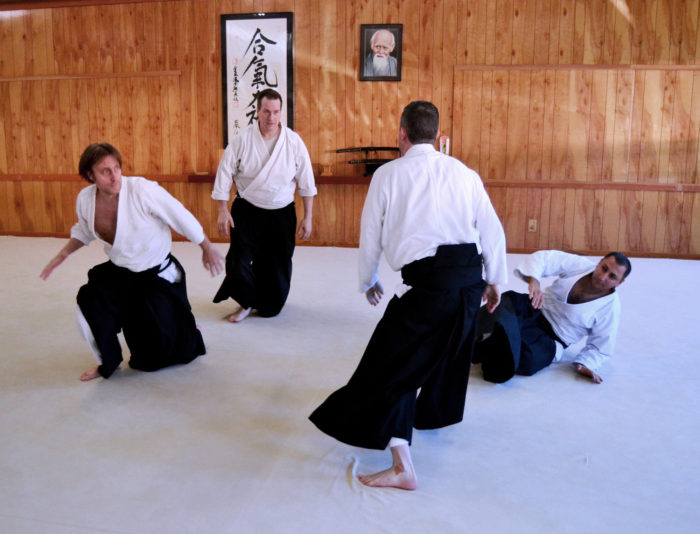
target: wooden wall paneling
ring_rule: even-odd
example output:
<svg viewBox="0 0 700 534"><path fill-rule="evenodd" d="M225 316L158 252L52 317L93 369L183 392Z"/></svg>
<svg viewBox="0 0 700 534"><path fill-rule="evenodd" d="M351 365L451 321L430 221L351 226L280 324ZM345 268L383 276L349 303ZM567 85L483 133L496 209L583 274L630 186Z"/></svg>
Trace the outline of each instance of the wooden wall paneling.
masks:
<svg viewBox="0 0 700 534"><path fill-rule="evenodd" d="M437 43L436 50L442 49L442 58L441 71L437 73L436 79L440 80L440 120L442 133L453 139L453 112L454 66L457 61L457 54L458 8L459 4L458 0L448 0L440 4L439 16L442 23L442 28L436 28L436 36L439 31L441 43Z"/></svg>
<svg viewBox="0 0 700 534"><path fill-rule="evenodd" d="M686 169L686 155L689 148L688 142L691 137L691 125L690 116L692 104L693 80L693 73L688 71L676 71L672 91L673 107L670 126L668 156L669 160L668 167L669 183L688 183L685 175Z"/></svg>
<svg viewBox="0 0 700 534"><path fill-rule="evenodd" d="M506 108L507 112L506 123L502 135L506 138L504 178L515 180L525 180L527 173L528 151L528 135L530 92L530 71L511 71L506 74L508 80L507 85Z"/></svg>
<svg viewBox="0 0 700 534"><path fill-rule="evenodd" d="M692 87L690 105L688 113L688 137L686 141L687 145L685 160L684 181L687 183L700 183L700 177L698 174L700 167L700 72L696 71L689 76L692 80Z"/></svg>
<svg viewBox="0 0 700 534"><path fill-rule="evenodd" d="M620 215L618 235L618 243L615 247L626 253L638 252L642 250L642 241L643 193L640 191L623 191L621 196L620 205Z"/></svg>
<svg viewBox="0 0 700 534"><path fill-rule="evenodd" d="M488 64L486 56L487 26L487 14L488 6L494 4L489 2L483 2L480 0L465 0L466 3L465 12L466 17L460 16L460 21L465 21L466 26L463 35L460 31L460 37L464 37L466 41L464 49L464 59L463 63L470 64Z"/></svg>
<svg viewBox="0 0 700 534"><path fill-rule="evenodd" d="M667 221L664 238L665 246L664 248L666 253L676 255L685 253L683 244L684 238L683 224L684 202L684 193L668 193L667 204Z"/></svg>
<svg viewBox="0 0 700 534"><path fill-rule="evenodd" d="M614 94L614 112L612 116L614 123L614 131L612 143L611 180L623 182L628 180L632 142L631 133L633 110L634 71L619 71L614 74L615 80L615 92L611 93L608 89L608 100L613 101L612 95ZM608 110L607 119L612 115Z"/></svg>
<svg viewBox="0 0 700 534"><path fill-rule="evenodd" d="M537 32L536 22L535 18L536 14L537 2L522 0L514 0L512 16L513 23L512 30L512 45L511 60L512 64L531 64L535 63L535 44L534 39Z"/></svg>
<svg viewBox="0 0 700 534"><path fill-rule="evenodd" d="M544 71L543 113L543 128L541 149L542 169L541 176L543 180L548 180L552 179L552 159L555 130L554 118L555 100L555 91L556 85L555 72L551 70Z"/></svg>
<svg viewBox="0 0 700 534"><path fill-rule="evenodd" d="M318 135L319 143L316 162L326 166L332 163L332 151L337 147L331 146L331 140L336 137L338 131L339 111L336 98L338 74L335 67L337 61L336 38L337 27L339 20L336 2L324 2L319 5L320 12L319 17L320 33L319 46L325 53L319 55L320 85L323 89L316 94L319 102L318 111L320 117Z"/></svg>
<svg viewBox="0 0 700 534"><path fill-rule="evenodd" d="M700 193L695 192L692 196L693 197L692 208L692 213L689 220L690 221L688 226L690 231L689 242L689 254L700 254Z"/></svg>
<svg viewBox="0 0 700 534"><path fill-rule="evenodd" d="M551 11L553 2L546 0L537 0L533 3L527 3L532 11L532 22L531 20L533 41L532 64L545 65L549 63L549 57L552 38L551 29Z"/></svg>
<svg viewBox="0 0 700 534"><path fill-rule="evenodd" d="M471 13L469 9L469 0L457 0L455 3L454 11L447 15L455 17L456 27L455 56L454 65L462 65L470 63L471 36L467 34L471 17ZM457 87L455 82L453 89Z"/></svg>
<svg viewBox="0 0 700 534"><path fill-rule="evenodd" d="M619 231L622 214L623 191L613 191L609 190L601 192L603 196L603 202L601 226L601 238L599 250L613 251L619 249L620 235Z"/></svg>
<svg viewBox="0 0 700 534"><path fill-rule="evenodd" d="M63 207L61 195L61 183L57 181L47 181L39 184L43 187L44 205L44 211L48 220L48 225L44 232L50 233L63 230L63 222L64 216L62 210Z"/></svg>
<svg viewBox="0 0 700 534"><path fill-rule="evenodd" d="M153 172L149 165L149 149L151 142L150 134L149 113L148 107L149 103L147 83L145 79L136 77L130 80L133 89L131 102L134 140L130 158L132 165L133 172L140 176L144 176Z"/></svg>
<svg viewBox="0 0 700 534"><path fill-rule="evenodd" d="M588 162L588 146L589 142L588 133L590 129L591 86L592 71L581 71L573 70L573 89L570 93L570 106L571 112L570 117L568 142L570 157L565 175L567 180L580 181L586 181L588 174L587 166Z"/></svg>
<svg viewBox="0 0 700 534"><path fill-rule="evenodd" d="M79 79L71 83L71 92L73 103L71 111L74 120L72 129L73 137L72 145L74 154L71 167L76 168L80 156L84 148L93 141L90 129L90 121L88 105L88 85L90 81L86 79Z"/></svg>
<svg viewBox="0 0 700 534"><path fill-rule="evenodd" d="M614 18L614 25L613 30L608 36L613 40L612 47L612 57L611 64L628 64L632 63L633 20L629 11L629 7L618 4L614 9L609 10Z"/></svg>
<svg viewBox="0 0 700 534"><path fill-rule="evenodd" d="M337 96L341 101L341 109L343 114L340 120L343 126L344 135L341 142L334 149L349 148L355 145L355 102L357 89L360 84L358 80L359 72L359 62L358 58L360 51L359 45L360 33L360 26L355 8L355 0L343 3L342 7L344 18L347 22L344 34L345 39L343 49L350 51L344 56L343 67L343 75L344 91ZM334 172L341 175L348 175L352 174L351 166L345 163L349 159L343 154L337 154Z"/></svg>
<svg viewBox="0 0 700 534"><path fill-rule="evenodd" d="M135 172L138 161L135 149L134 137L136 133L135 128L133 107L135 89L132 78L125 78L118 81L117 88L118 101L120 102L118 110L118 120L119 128L118 135L119 143L117 146L124 158L123 169L126 174L130 174Z"/></svg>
<svg viewBox="0 0 700 534"><path fill-rule="evenodd" d="M530 72L529 112L528 110L527 157L527 165L525 177L526 180L543 180L543 154L546 144L551 143L551 136L546 143L544 138L545 124L545 110L548 106L545 93L546 89L546 79L547 73L543 70L539 70Z"/></svg>
<svg viewBox="0 0 700 534"><path fill-rule="evenodd" d="M486 64L497 64L496 55L497 39L496 34L497 2L486 2L486 11L484 23L481 27L476 29L476 31L481 31L485 33L484 48L484 60L479 63Z"/></svg>
<svg viewBox="0 0 700 534"><path fill-rule="evenodd" d="M48 10L32 10L25 19L26 23L26 32L31 48L31 68L26 71L36 75L45 75L50 73L49 50L52 48L51 35L46 31Z"/></svg>
<svg viewBox="0 0 700 534"><path fill-rule="evenodd" d="M481 113L475 114L475 118L480 116L480 124L481 128L479 146L479 165L477 169L483 180L495 178L491 172L491 165L490 160L492 137L493 107L493 95L494 75L494 71L480 71L481 81L481 102L479 108Z"/></svg>
<svg viewBox="0 0 700 534"><path fill-rule="evenodd" d="M641 229L640 244L640 251L655 250L656 234L656 228L657 224L659 203L663 200L660 192L652 191L643 191L642 196Z"/></svg>
<svg viewBox="0 0 700 534"><path fill-rule="evenodd" d="M646 71L637 71L633 72L632 101L631 107L632 111L630 119L630 142L629 155L628 182L641 182L641 163L643 118L644 112L644 94L646 75Z"/></svg>
<svg viewBox="0 0 700 534"><path fill-rule="evenodd" d="M525 188L525 200L526 205L524 217L519 223L521 227L525 227L523 247L527 249L538 249L543 226L542 213L542 189L538 188ZM537 221L537 227L535 232L528 231L528 221L532 219Z"/></svg>
<svg viewBox="0 0 700 534"><path fill-rule="evenodd" d="M573 214L573 209L567 210L567 190L562 188L551 189L551 196L549 225L550 245L546 248L557 249L571 249L571 236L565 236L566 231L567 213Z"/></svg>
<svg viewBox="0 0 700 534"><path fill-rule="evenodd" d="M431 101L432 97L433 82L432 78L433 72L433 64L435 60L435 53L433 41L434 37L433 30L434 25L433 16L434 18L433 6L425 2L421 2L419 7L420 11L420 18L419 35L420 49L419 58L421 59L420 63L418 81L418 94L416 98Z"/></svg>
<svg viewBox="0 0 700 534"><path fill-rule="evenodd" d="M10 226L10 217L11 209L9 203L9 188L13 183L8 181L4 181L0 183L0 232L7 233L11 231Z"/></svg>
<svg viewBox="0 0 700 534"><path fill-rule="evenodd" d="M538 238L537 242L534 246L535 249L548 249L552 248L551 241L551 229L550 220L552 201L552 188L543 189L540 194L540 213L537 224L537 231L535 234Z"/></svg>
<svg viewBox="0 0 700 534"><path fill-rule="evenodd" d="M575 30L575 0L560 0L558 14L558 64L573 64L573 42Z"/></svg>
<svg viewBox="0 0 700 534"><path fill-rule="evenodd" d="M683 193L679 193L679 211L680 219L678 225L678 237L679 241L678 246L678 254L686 255L689 254L690 247L692 214L694 199L694 193L685 192Z"/></svg>
<svg viewBox="0 0 700 534"><path fill-rule="evenodd" d="M314 101L318 95L319 87L326 87L321 85L321 57L328 52L320 49L321 37L321 30L320 9L316 4L308 12L307 17L309 21L309 36L310 40L306 45L311 60L309 65L310 69L310 91L309 93L307 130L303 130L306 136L306 141L311 157L311 161L318 162L320 153L319 136L321 122L326 119L317 110L317 106Z"/></svg>
<svg viewBox="0 0 700 534"><path fill-rule="evenodd" d="M574 245L574 237L577 226L582 223L576 219L576 189L570 188L565 189L564 214L564 226L562 236L562 246L567 250L575 250Z"/></svg>
<svg viewBox="0 0 700 534"><path fill-rule="evenodd" d="M28 152L28 168L35 169L41 171L48 168L46 152L46 147L44 140L46 126L42 88L43 82L39 81L33 82L25 82L23 86L22 103L23 114L27 123L27 133L26 140L28 144L27 148Z"/></svg>
<svg viewBox="0 0 700 534"><path fill-rule="evenodd" d="M0 47L0 77L10 77L14 75L13 69L14 65L14 54L12 24L5 22L0 24L0 43L3 43Z"/></svg>
<svg viewBox="0 0 700 534"><path fill-rule="evenodd" d="M7 119L10 117L9 106L9 83L0 83L0 174L8 173L8 149L11 145L11 140L9 137L10 120Z"/></svg>
<svg viewBox="0 0 700 534"><path fill-rule="evenodd" d="M25 82L9 82L9 104L11 120L11 135L12 145L8 155L14 156L11 167L26 172L28 159L27 149L28 143L25 120L25 116L23 112L22 98Z"/></svg>
<svg viewBox="0 0 700 534"><path fill-rule="evenodd" d="M404 106L411 101L416 100L419 93L420 67L420 56L423 52L421 47L420 38L420 10L401 1L399 13L400 20L403 25L402 80L397 86L399 106L397 112L399 116ZM398 128L398 122L394 127L394 131L396 135Z"/></svg>
<svg viewBox="0 0 700 534"><path fill-rule="evenodd" d="M464 142L463 129L470 128L470 134L465 137L473 138L474 132L474 128L478 128L479 124L474 125L475 121L465 122L465 95L468 89L468 84L471 85L471 77L472 72L467 72L455 68L453 77L454 81L453 94L453 110L451 140L451 155L459 159L469 167L475 168L473 161L468 160L468 155L471 155L467 147L463 146Z"/></svg>
<svg viewBox="0 0 700 534"><path fill-rule="evenodd" d="M513 4L514 0L503 0L496 2L495 19L494 64L509 65L513 63L513 52L514 48L513 37Z"/></svg>
<svg viewBox="0 0 700 534"><path fill-rule="evenodd" d="M168 79L158 78L148 79L146 84L147 96L147 114L146 114L148 125L148 157L146 167L150 173L162 174L167 164L164 157L164 143L165 132L163 128L163 111L162 107L163 97ZM211 143L215 143L214 139Z"/></svg>
<svg viewBox="0 0 700 534"><path fill-rule="evenodd" d="M609 152L607 143L606 113L608 105L608 81L609 71L603 70L598 70L590 73L590 109L588 125L588 142L586 162L587 169L586 174L586 181L598 182L604 179L605 160L609 160ZM609 99L614 102L614 98Z"/></svg>
<svg viewBox="0 0 700 534"><path fill-rule="evenodd" d="M656 43L655 52L654 63L668 64L677 62L679 51L677 45L678 39L671 34L681 28L671 28L671 15L669 3L677 3L675 2L655 2L656 11L656 18L654 22L654 31Z"/></svg>
<svg viewBox="0 0 700 534"><path fill-rule="evenodd" d="M526 189L518 187L510 187L506 189L506 205L505 210L502 214L504 227L506 234L507 246L511 248L523 249L525 245L524 235L526 230L526 225L522 221L526 220L527 204Z"/></svg>
<svg viewBox="0 0 700 534"><path fill-rule="evenodd" d="M672 148L673 119L676 95L677 75L677 71L663 71L661 77L661 99L662 105L660 111L660 120L661 124L660 131L660 136L658 144L659 150L659 158L658 181L662 183L677 182L677 177L669 176L670 170L670 163L669 159Z"/></svg>
<svg viewBox="0 0 700 534"><path fill-rule="evenodd" d="M342 171L340 162L344 160L335 150L351 146L346 141L347 117L346 104L348 80L351 74L346 62L346 45L348 37L346 24L340 22L346 20L346 4L341 0L335 0L335 15L338 19L333 26L333 34L335 41L332 67L334 76L335 91L333 95L334 101L333 105L336 113L335 120L335 130L332 136L325 145L325 152L321 154L321 163L332 164L332 172L339 175Z"/></svg>
<svg viewBox="0 0 700 534"><path fill-rule="evenodd" d="M353 146L370 146L372 142L371 136L372 128L372 118L373 110L371 106L373 91L373 85L380 82L370 82L364 81L357 84L355 88L354 115L355 128ZM372 15L372 7L369 3L358 0L355 4L357 11L358 18L353 45L353 49L357 51L354 72L355 77L359 77L359 69L361 65L359 57L359 42L361 34L361 23L370 23Z"/></svg>
<svg viewBox="0 0 700 534"><path fill-rule="evenodd" d="M570 107L569 96L573 74L563 70L557 70L554 75L555 81L553 108L553 131L552 146L551 169L551 179L559 181L564 180L567 176L567 169L570 158L568 141L569 137Z"/></svg>
<svg viewBox="0 0 700 534"><path fill-rule="evenodd" d="M459 123L455 116L455 124L459 125L456 129L459 133L459 140L454 138L453 154L472 169L479 171L480 167L481 147L481 139L484 122L481 118L483 97L482 90L482 72L477 70L471 71L461 71L460 75L464 81L460 93L462 97L459 107Z"/></svg>
<svg viewBox="0 0 700 534"><path fill-rule="evenodd" d="M115 56L117 55L116 44L120 38L118 33L119 29L119 24L117 20L118 14L118 10L117 6L102 6L96 12L97 26L101 30L97 32L98 48L98 56L101 72L107 73L111 73L115 72ZM163 27L171 28L163 23Z"/></svg>
<svg viewBox="0 0 700 534"><path fill-rule="evenodd" d="M659 175L660 141L662 137L662 114L658 112L662 109L663 89L663 82L662 73L658 71L646 71L643 99L642 129L640 137L640 182L648 183L658 181Z"/></svg>
<svg viewBox="0 0 700 534"><path fill-rule="evenodd" d="M663 192L659 192L656 204L656 217L657 217L653 239L652 249L664 253L668 253L672 245L669 239L668 229L670 222L672 201L671 203L671 193Z"/></svg>
<svg viewBox="0 0 700 534"><path fill-rule="evenodd" d="M13 55L10 59L12 66L10 70L12 76L16 76L27 75L26 68L27 67L25 58L27 57L26 42L24 24L24 20L28 13L27 11L23 11L21 16L14 17L10 18L9 23L11 30L11 34Z"/></svg>
<svg viewBox="0 0 700 534"><path fill-rule="evenodd" d="M604 106L602 109L602 117L604 132L602 143L601 163L599 180L605 182L609 182L613 181L613 165L616 141L615 137L616 131L615 125L617 118L616 106L617 104L617 84L618 78L616 70L610 69L605 72L606 84ZM597 81L594 85L594 106L597 101L600 105L599 89L600 85ZM598 78L597 73L594 73L594 79ZM600 109L597 105L594 109L598 110Z"/></svg>
<svg viewBox="0 0 700 534"><path fill-rule="evenodd" d="M506 163L508 116L509 77L507 71L493 71L493 82L491 86L491 100L490 109L491 113L490 128L489 158L488 175L489 179L504 179L506 175Z"/></svg>
<svg viewBox="0 0 700 534"><path fill-rule="evenodd" d="M198 3L197 7L194 11L195 78L196 82L194 89L194 113L195 121L193 128L196 141L194 145L196 149L195 172L212 172L214 164L213 159L218 152L219 143L216 138L220 133L217 100L217 95L220 90L220 72L215 58L219 57L216 45L218 32L210 30L218 19L214 2L207 0Z"/></svg>
<svg viewBox="0 0 700 534"><path fill-rule="evenodd" d="M586 63L585 58L585 52L586 44L585 35L587 30L588 30L586 22L586 7L590 1L585 2L575 2L574 7L574 22L573 27L574 33L572 59L572 63L577 64L581 64Z"/></svg>

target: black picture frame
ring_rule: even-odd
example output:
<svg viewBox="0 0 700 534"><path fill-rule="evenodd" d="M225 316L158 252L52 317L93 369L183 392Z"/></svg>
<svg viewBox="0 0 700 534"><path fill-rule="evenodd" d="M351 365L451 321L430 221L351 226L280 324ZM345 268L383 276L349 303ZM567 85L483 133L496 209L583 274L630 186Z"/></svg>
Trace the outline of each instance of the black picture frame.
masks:
<svg viewBox="0 0 700 534"><path fill-rule="evenodd" d="M402 24L361 24L359 81L401 81L402 56ZM371 40L375 33L381 30L391 33L394 39L394 46L389 55L388 64L389 74L377 74L374 70L374 66L371 64L372 52Z"/></svg>
<svg viewBox="0 0 700 534"><path fill-rule="evenodd" d="M283 96L286 112L282 117L281 124L293 128L294 107L293 90L293 12L277 12L273 13L221 14L222 86L223 130L223 146L226 147L233 136L257 119L255 100L257 93L267 88L275 89Z"/></svg>

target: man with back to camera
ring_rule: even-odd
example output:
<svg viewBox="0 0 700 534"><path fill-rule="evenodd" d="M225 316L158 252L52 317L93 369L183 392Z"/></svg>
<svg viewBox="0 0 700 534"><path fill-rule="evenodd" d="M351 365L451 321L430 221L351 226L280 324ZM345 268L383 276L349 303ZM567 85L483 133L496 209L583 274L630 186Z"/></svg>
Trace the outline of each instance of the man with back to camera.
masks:
<svg viewBox="0 0 700 534"><path fill-rule="evenodd" d="M226 257L226 276L213 301L218 303L231 297L239 304L239 309L227 318L232 323L240 322L255 310L262 317L276 316L285 304L290 288L292 269L292 257L295 246L295 234L305 241L311 235L313 196L317 193L309 154L300 136L280 123L282 104L281 95L272 89L266 89L257 94L257 124L253 124L234 137L226 148L218 168L212 195L218 205L217 229L221 235L230 235L230 248ZM297 229L294 196L297 186L303 201L304 215ZM236 188L236 195L229 214L228 203L234 181Z"/></svg>
<svg viewBox="0 0 700 534"><path fill-rule="evenodd" d="M616 288L625 281L631 270L631 263L623 253L610 252L596 264L584 257L555 250L544 250L528 255L513 273L528 284L528 295L510 291L504 293L499 307L491 314L484 308L480 311L478 339L475 350L475 363L480 360L485 380L498 383L506 382L516 374L529 376L560 359L564 348L586 338L586 344L573 361L576 372L591 379L596 385L603 382L597 370L612 357L620 316L620 303ZM539 281L548 276L558 276L553 284L542 291Z"/></svg>
<svg viewBox="0 0 700 534"><path fill-rule="evenodd" d="M458 160L434 150L439 121L438 109L430 102L416 101L403 108L397 142L402 156L378 168L371 181L362 214L359 269L360 286L370 304L376 306L384 293L377 277L382 251L392 269L401 271L404 283L391 300L375 330L356 370L347 385L334 392L311 414L310 419L319 429L342 442L355 446L381 450L390 447L393 463L390 469L358 478L367 486L388 486L411 490L418 486L409 448L413 429L434 429L460 422L463 416L477 314L483 296L489 309L495 309L500 299L498 285L507 282L505 236L502 227L479 176Z"/></svg>

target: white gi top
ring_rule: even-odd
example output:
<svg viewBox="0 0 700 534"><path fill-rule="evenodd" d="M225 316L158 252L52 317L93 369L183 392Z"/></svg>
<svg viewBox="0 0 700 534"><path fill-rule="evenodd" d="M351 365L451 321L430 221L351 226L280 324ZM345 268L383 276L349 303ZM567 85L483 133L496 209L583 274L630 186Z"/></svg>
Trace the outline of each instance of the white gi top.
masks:
<svg viewBox="0 0 700 534"><path fill-rule="evenodd" d="M554 250L547 250L534 253L527 257L514 272L517 277L530 276L541 281L543 277L558 276L559 278L543 291L542 313L550 323L557 336L568 345L575 343L587 336L586 344L573 361L582 364L592 371L599 369L613 355L621 308L618 294L614 291L610 294L586 303L571 304L567 303L568 296L574 284L583 276L594 270L596 264L580 256Z"/></svg>
<svg viewBox="0 0 700 534"><path fill-rule="evenodd" d="M170 227L197 245L205 239L203 228L197 220L184 206L157 183L141 177L123 177L118 202L117 225L113 244L106 243L96 232L94 227L96 188L94 184L82 189L78 195L76 205L78 221L71 229L71 237L77 239L86 245L96 239L104 243L104 250L111 261L115 264L135 272L140 272L161 264L171 251L172 240Z"/></svg>
<svg viewBox="0 0 700 534"><path fill-rule="evenodd" d="M371 181L362 214L361 226L359 270L360 289L364 292L377 282L380 257L383 250L390 267L395 271L412 262L427 257L434 256L439 245L475 243L479 252L483 255L485 279L490 285L507 283L507 269L504 231L478 174L456 159L438 152L429 144L415 144L401 157L383 165L376 170Z"/></svg>
<svg viewBox="0 0 700 534"><path fill-rule="evenodd" d="M288 205L294 201L295 189L298 185L300 196L313 196L317 193L309 154L300 136L287 127L282 126L279 137L271 155L266 147L257 123L254 123L234 137L227 147L219 164L211 197L216 200L229 200L234 178L240 196L257 207L265 209L278 209Z"/></svg>

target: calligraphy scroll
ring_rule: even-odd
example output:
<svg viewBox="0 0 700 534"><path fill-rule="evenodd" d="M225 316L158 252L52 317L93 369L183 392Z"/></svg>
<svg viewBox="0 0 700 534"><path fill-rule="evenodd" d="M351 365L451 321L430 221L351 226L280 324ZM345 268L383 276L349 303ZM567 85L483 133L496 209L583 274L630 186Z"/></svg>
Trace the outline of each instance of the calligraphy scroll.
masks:
<svg viewBox="0 0 700 534"><path fill-rule="evenodd" d="M230 138L256 121L256 99L258 92L270 87L282 95L283 101L282 125L293 128L293 13L256 13L252 14L221 15L223 118L223 146L226 147Z"/></svg>

